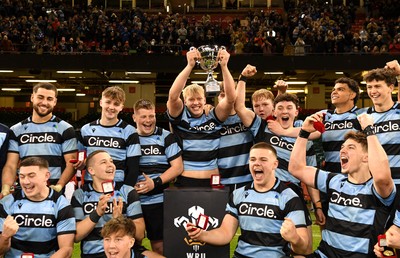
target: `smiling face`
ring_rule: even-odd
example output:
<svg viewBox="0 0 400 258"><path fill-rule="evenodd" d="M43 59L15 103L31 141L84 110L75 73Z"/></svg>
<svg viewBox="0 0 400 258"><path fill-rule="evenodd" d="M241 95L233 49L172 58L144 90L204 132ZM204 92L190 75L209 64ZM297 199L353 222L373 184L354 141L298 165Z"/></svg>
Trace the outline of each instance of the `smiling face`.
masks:
<svg viewBox="0 0 400 258"><path fill-rule="evenodd" d="M87 162L88 171L91 175L95 183L100 183L106 181L112 181L114 180L115 172L116 168L112 158L111 157L107 152L101 151L96 153L92 156L89 156Z"/></svg>
<svg viewBox="0 0 400 258"><path fill-rule="evenodd" d="M103 96L100 101L100 105L102 109L101 115L101 119L106 121L110 123L117 123L118 121L118 116L119 112L121 112L124 106L122 102L118 100Z"/></svg>
<svg viewBox="0 0 400 258"><path fill-rule="evenodd" d="M385 110L381 110L386 106L390 106L390 108L393 104L392 96L392 92L394 87L394 85L388 85L385 81L381 80L377 81L375 79L371 81L367 81L367 92L374 105L375 108L379 111L387 111Z"/></svg>
<svg viewBox="0 0 400 258"><path fill-rule="evenodd" d="M333 89L332 88L331 99L332 104L336 106L336 107L341 106L350 106L350 108L355 105L353 100L357 94L353 91L352 91L346 83L336 83Z"/></svg>
<svg viewBox="0 0 400 258"><path fill-rule="evenodd" d="M156 126L156 120L155 109L153 108L149 109L141 108L142 109L135 110L135 112L133 116L133 119L136 123L137 130L139 134L139 135L146 136L153 134L154 131Z"/></svg>
<svg viewBox="0 0 400 258"><path fill-rule="evenodd" d="M250 152L249 161L249 166L256 190L263 191L269 190L275 182L275 175L274 171L278 165L278 161L276 155L272 150L264 148L252 148Z"/></svg>
<svg viewBox="0 0 400 258"><path fill-rule="evenodd" d="M38 88L36 92L32 93L31 98L31 100L33 108L34 115L36 115L42 118L50 117L57 102L56 92L54 90L50 90L43 88Z"/></svg>
<svg viewBox="0 0 400 258"><path fill-rule="evenodd" d="M104 237L104 247L105 253L107 258L130 258L131 256L131 249L135 241L135 239L127 235L123 235L120 231L116 233L111 234L108 236Z"/></svg>
<svg viewBox="0 0 400 258"><path fill-rule="evenodd" d="M204 96L200 94L191 94L184 98L184 103L193 117L199 117L203 114L204 106L206 102L206 100Z"/></svg>
<svg viewBox="0 0 400 258"><path fill-rule="evenodd" d="M275 104L274 116L276 117L276 121L279 122L283 129L287 129L293 127L293 124L295 119L298 115L298 110L296 106L296 104L291 101L281 101Z"/></svg>
<svg viewBox="0 0 400 258"><path fill-rule="evenodd" d="M26 196L29 200L36 201L41 201L48 197L49 192L49 188L47 186L47 181L50 177L50 173L47 168L43 168L36 165L30 166L20 166L19 178L20 184Z"/></svg>

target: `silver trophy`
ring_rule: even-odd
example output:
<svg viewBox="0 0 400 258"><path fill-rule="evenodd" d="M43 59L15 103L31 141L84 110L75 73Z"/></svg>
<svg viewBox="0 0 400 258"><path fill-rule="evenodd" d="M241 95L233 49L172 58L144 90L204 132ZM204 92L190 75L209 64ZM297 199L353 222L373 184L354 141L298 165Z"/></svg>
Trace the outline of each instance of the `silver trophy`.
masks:
<svg viewBox="0 0 400 258"><path fill-rule="evenodd" d="M208 75L206 82L204 83L205 91L207 96L215 96L219 94L220 90L220 86L217 80L214 79L213 74L213 70L218 66L219 60L217 60L218 55L218 51L221 49L223 50L226 48L223 46L220 47L216 45L203 45L198 48L198 50L201 55L201 59L196 61L200 66L203 70L207 71Z"/></svg>

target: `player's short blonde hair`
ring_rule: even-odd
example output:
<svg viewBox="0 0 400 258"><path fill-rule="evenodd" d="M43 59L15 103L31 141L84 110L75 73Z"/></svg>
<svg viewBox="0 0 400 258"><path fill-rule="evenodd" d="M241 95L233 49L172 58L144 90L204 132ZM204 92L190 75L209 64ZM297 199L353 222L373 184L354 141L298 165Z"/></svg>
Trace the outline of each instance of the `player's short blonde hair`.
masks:
<svg viewBox="0 0 400 258"><path fill-rule="evenodd" d="M182 94L184 99L188 98L189 96L200 95L204 97L205 95L204 88L201 86L197 84L192 84L187 86L183 89Z"/></svg>

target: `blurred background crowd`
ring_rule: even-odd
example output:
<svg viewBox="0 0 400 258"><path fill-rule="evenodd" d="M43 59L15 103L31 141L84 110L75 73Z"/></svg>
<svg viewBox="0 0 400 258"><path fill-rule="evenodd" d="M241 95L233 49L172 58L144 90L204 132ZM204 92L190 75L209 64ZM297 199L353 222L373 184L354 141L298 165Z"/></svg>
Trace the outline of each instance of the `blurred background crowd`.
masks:
<svg viewBox="0 0 400 258"><path fill-rule="evenodd" d="M82 6L78 4L73 7L61 1L23 0L3 0L0 6L0 52L34 52L38 54L83 53L117 53L122 54L145 53L156 53L183 54L192 46L208 44L225 45L231 54L261 53L265 55L280 54L289 54L300 55L318 53L334 54L338 53L357 54L371 54L400 53L400 6L396 0L385 0L365 1L363 15L358 14L351 1L345 6L328 4L324 1L311 1L307 0L297 1L284 1L284 12L256 10L238 14L228 23L223 23L212 18L212 14L204 14L199 18L187 13L146 13L139 8L133 9L107 9L96 5Z"/></svg>

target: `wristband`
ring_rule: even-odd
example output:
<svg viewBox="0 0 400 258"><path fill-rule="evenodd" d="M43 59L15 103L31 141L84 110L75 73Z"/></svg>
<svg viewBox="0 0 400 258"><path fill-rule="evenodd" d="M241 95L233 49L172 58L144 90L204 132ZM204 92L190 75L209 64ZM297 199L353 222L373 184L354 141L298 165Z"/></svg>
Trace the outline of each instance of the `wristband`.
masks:
<svg viewBox="0 0 400 258"><path fill-rule="evenodd" d="M93 223L97 223L100 219L102 217L98 215L96 210L94 210L90 213L89 217L90 219Z"/></svg>
<svg viewBox="0 0 400 258"><path fill-rule="evenodd" d="M154 184L154 188L161 186L163 183L161 178L159 177L152 179Z"/></svg>
<svg viewBox="0 0 400 258"><path fill-rule="evenodd" d="M242 81L247 82L247 79L249 79L241 74L240 75L238 79L238 81Z"/></svg>
<svg viewBox="0 0 400 258"><path fill-rule="evenodd" d="M368 138L368 136L375 135L375 130L373 129L375 129L373 125L369 125L362 131Z"/></svg>
<svg viewBox="0 0 400 258"><path fill-rule="evenodd" d="M302 129L301 129L299 133L298 137L308 139L308 138L311 133L306 131Z"/></svg>

